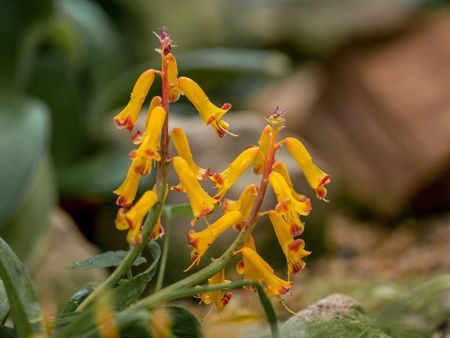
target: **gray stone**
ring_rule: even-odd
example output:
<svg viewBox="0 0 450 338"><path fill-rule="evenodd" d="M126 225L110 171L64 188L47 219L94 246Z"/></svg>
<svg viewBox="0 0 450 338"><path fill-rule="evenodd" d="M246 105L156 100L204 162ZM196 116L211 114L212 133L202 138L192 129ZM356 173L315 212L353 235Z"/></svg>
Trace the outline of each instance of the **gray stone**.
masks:
<svg viewBox="0 0 450 338"><path fill-rule="evenodd" d="M342 338L358 337L363 338L385 338L390 337L374 324L370 318L366 316L363 309L360 304L353 299L343 294L333 294L320 300L301 311L289 319L282 327L282 333L284 338L321 338L325 337Z"/></svg>

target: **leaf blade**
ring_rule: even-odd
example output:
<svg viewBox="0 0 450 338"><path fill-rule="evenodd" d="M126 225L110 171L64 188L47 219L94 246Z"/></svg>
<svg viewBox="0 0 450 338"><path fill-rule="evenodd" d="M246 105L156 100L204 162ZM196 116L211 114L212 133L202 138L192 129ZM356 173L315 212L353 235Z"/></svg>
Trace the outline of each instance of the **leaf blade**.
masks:
<svg viewBox="0 0 450 338"><path fill-rule="evenodd" d="M40 306L38 302L35 290L30 277L22 263L4 240L0 237L0 278L3 280L4 286L8 296L8 300L11 308L11 314L14 321L17 334L20 337L27 337L35 335L40 335L44 332L42 324L42 314Z"/></svg>
<svg viewBox="0 0 450 338"><path fill-rule="evenodd" d="M69 264L64 267L67 269L76 270L80 269L82 270L86 269L99 268L105 268L118 266L125 257L129 251L121 250L116 251L108 251L95 256L90 257L86 259ZM133 262L133 266L137 266L146 263L145 257L140 256Z"/></svg>

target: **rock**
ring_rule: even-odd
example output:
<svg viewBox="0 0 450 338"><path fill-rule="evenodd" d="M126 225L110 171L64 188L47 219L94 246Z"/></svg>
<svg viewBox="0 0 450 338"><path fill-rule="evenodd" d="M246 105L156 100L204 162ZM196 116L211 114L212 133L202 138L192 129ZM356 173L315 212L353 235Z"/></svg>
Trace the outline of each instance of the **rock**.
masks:
<svg viewBox="0 0 450 338"><path fill-rule="evenodd" d="M375 325L372 322L365 314L360 304L348 296L341 294L333 294L320 300L299 312L288 320L282 327L282 333L285 338L316 338L330 337L341 338L357 337L364 338L373 337L386 338L390 337Z"/></svg>
<svg viewBox="0 0 450 338"><path fill-rule="evenodd" d="M68 270L64 268L67 264L98 254L98 250L83 237L70 217L63 210L57 209L53 213L52 218L51 231L47 251L32 272L32 278L35 282L39 297L45 313L51 316L57 313L58 309L67 302L70 296L79 289L89 282L101 280L106 278L106 273L103 269L81 270Z"/></svg>
<svg viewBox="0 0 450 338"><path fill-rule="evenodd" d="M448 210L450 206L450 190L445 188L448 184L450 149L450 71L447 63L450 58L450 16L447 11L422 18L415 26L397 37L372 45L346 52L328 69L328 79L321 97L307 115L294 130L311 142L332 167L331 174L340 187L341 196L347 206L349 201L355 202L370 213L389 218L397 217L414 205L427 204L427 211ZM432 183L434 188L428 189Z"/></svg>

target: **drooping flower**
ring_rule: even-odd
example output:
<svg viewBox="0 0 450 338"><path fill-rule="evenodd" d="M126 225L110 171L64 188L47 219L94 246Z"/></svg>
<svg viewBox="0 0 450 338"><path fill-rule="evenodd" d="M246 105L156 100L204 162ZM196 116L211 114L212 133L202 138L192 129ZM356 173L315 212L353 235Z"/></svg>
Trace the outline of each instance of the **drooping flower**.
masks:
<svg viewBox="0 0 450 338"><path fill-rule="evenodd" d="M248 218L253 208L257 194L258 194L258 187L254 184L249 184L241 194L238 200L225 199L222 210L223 214L233 211L241 211L243 223L237 226L237 230L241 230L241 225L245 225L244 223Z"/></svg>
<svg viewBox="0 0 450 338"><path fill-rule="evenodd" d="M305 244L303 240L299 239L294 239L294 235L296 235L292 233L292 228L285 220L280 213L275 211L271 210L268 214L274 229L276 235L287 261L288 267L288 271L289 275L294 274L298 272L304 267L305 263L303 260L303 257L308 256L311 252L304 250Z"/></svg>
<svg viewBox="0 0 450 338"><path fill-rule="evenodd" d="M176 60L172 53L167 54L168 64L168 71L169 93L169 101L171 102L175 102L179 99L180 95L180 90L178 86L178 69Z"/></svg>
<svg viewBox="0 0 450 338"><path fill-rule="evenodd" d="M289 174L288 170L286 166L283 162L276 162L273 166L272 171L280 174L288 185L291 190L292 195L298 200L300 201L304 201L308 199L306 196L298 193L294 190L294 186L291 178Z"/></svg>
<svg viewBox="0 0 450 338"><path fill-rule="evenodd" d="M204 169L199 167L195 162L192 155L187 137L182 128L174 128L172 132L172 139L178 154L181 157L186 161L191 169L196 175L198 180L203 180L209 174L209 169Z"/></svg>
<svg viewBox="0 0 450 338"><path fill-rule="evenodd" d="M265 284L265 291L268 296L274 296L272 295L280 296L288 292L293 284L289 281L283 280L275 275L273 270L268 263L261 258L255 251L247 247L243 247L240 251L243 258L243 273L244 279L254 280L254 281Z"/></svg>
<svg viewBox="0 0 450 338"><path fill-rule="evenodd" d="M149 190L151 191L146 191L134 206L128 210L121 208L118 212L115 223L117 229L122 230L128 230L127 240L131 246L139 245L142 241L142 237L140 231L145 217L153 206L157 201L158 197L155 191Z"/></svg>
<svg viewBox="0 0 450 338"><path fill-rule="evenodd" d="M172 159L174 168L181 182L183 188L186 192L193 212L194 218L191 224L195 224L196 220L200 217L205 216L213 212L215 204L217 204L217 200L209 196L202 188L194 174L186 161L181 157L177 156Z"/></svg>
<svg viewBox="0 0 450 338"><path fill-rule="evenodd" d="M132 158L138 157L142 157L151 160L160 161L161 157L159 153L160 141L160 137L162 130L166 117L166 112L162 106L156 106L151 112L150 118L148 123L148 127L145 132L143 139L138 149L130 154Z"/></svg>
<svg viewBox="0 0 450 338"><path fill-rule="evenodd" d="M188 236L188 240L189 244L193 247L191 254L191 261L196 264L200 261L201 257L205 254L210 245L212 245L217 238L224 232L232 226L237 224L241 222L242 218L242 214L238 211L231 211L220 218L212 224L202 231L196 232L194 230L190 230Z"/></svg>
<svg viewBox="0 0 450 338"><path fill-rule="evenodd" d="M228 304L232 297L232 292L223 292L220 290L216 290L218 291L214 291L197 295L200 299L202 304L211 304L213 301L217 310L220 311ZM223 269L210 278L208 280L208 285L211 285L228 283L231 281L225 280L225 270Z"/></svg>
<svg viewBox="0 0 450 338"><path fill-rule="evenodd" d="M150 103L147 113L145 125L147 129L151 128L150 123L150 119L152 111L158 106L162 107L162 100L161 96L157 96L153 97ZM137 131L132 137L131 139L134 144L140 144L142 141L144 137L144 133L141 131Z"/></svg>
<svg viewBox="0 0 450 338"><path fill-rule="evenodd" d="M141 158L135 158L132 162L129 168L126 178L119 188L118 188L112 192L119 196L116 201L116 204L124 208L129 208L134 200L138 189L140 178L143 173L148 173L151 169L151 164L149 167L147 162L142 160Z"/></svg>
<svg viewBox="0 0 450 338"><path fill-rule="evenodd" d="M272 172L269 176L269 181L276 195L278 202L276 209L278 212L282 213L285 220L294 228L303 228L303 224L299 218L299 214L305 216L309 215L311 208L310 200L308 198L298 194L294 194L292 189L285 180L282 175L276 172ZM300 195L303 199L297 199Z"/></svg>
<svg viewBox="0 0 450 338"><path fill-rule="evenodd" d="M232 107L230 103L224 103L220 109L212 103L198 84L190 78L184 77L178 77L178 86L181 91L189 100L194 106L199 113L203 121L206 126L212 125L219 137L223 137L224 133L228 133L229 124L222 120L222 116L228 112Z"/></svg>
<svg viewBox="0 0 450 338"><path fill-rule="evenodd" d="M220 200L242 174L247 167L253 162L258 152L258 147L253 147L245 150L221 173L216 173L209 177L215 184L218 189L218 192L215 197Z"/></svg>
<svg viewBox="0 0 450 338"><path fill-rule="evenodd" d="M135 124L141 110L143 104L154 79L155 73L155 69L149 69L144 72L140 75L133 88L131 95L130 100L126 107L117 115L115 116L114 121L119 128L127 128L131 132Z"/></svg>
<svg viewBox="0 0 450 338"><path fill-rule="evenodd" d="M259 150L257 155L253 164L253 170L255 174L262 174L264 169L265 160L269 149L270 139L270 135L272 131L272 127L268 124L263 131L258 142Z"/></svg>
<svg viewBox="0 0 450 338"><path fill-rule="evenodd" d="M288 150L301 168L303 172L310 187L316 191L316 197L324 201L327 193L327 191L325 187L331 180L329 175L325 173L313 163L311 156L303 144L297 139L292 137L288 137L282 141L286 146Z"/></svg>

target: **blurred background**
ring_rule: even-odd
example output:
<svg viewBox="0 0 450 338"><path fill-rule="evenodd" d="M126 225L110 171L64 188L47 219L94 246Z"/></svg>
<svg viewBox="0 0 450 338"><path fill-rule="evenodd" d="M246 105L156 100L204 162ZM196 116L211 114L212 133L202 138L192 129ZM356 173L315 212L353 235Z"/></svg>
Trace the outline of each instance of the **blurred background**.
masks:
<svg viewBox="0 0 450 338"><path fill-rule="evenodd" d="M105 271L72 272L62 269L66 264L101 251L127 247L124 235L113 228L116 211L114 190L124 180L129 164L128 153L132 147L125 131L116 131L111 119L127 102L135 79L145 69L159 67L159 59L154 50L157 41L153 33L166 24L173 36L180 74L196 79L215 103L232 102L233 108L225 118L240 137L218 140L211 128L204 128L192 106L183 98L171 107L172 125L184 127L190 139L197 163L219 172L247 145L256 143L265 124L264 119L278 105L286 111L287 134L298 135L324 170L332 176L327 204L314 199L299 170L286 153L279 158L288 164L298 190L312 198L314 212L306 220L305 247L313 252L306 269L293 279L296 285L287 302L295 311L334 291L345 291L370 309L379 309L387 299L401 299L412 286L450 271L450 6L444 1L406 0L401 1L315 0L126 1L122 0L0 0L0 235L6 239L32 272L50 313L87 280L104 278ZM171 244L176 250L169 261L168 282L179 279L189 262L189 250L185 238L189 223L181 219L173 224ZM257 230L258 249L281 275L286 265L269 225L263 224ZM418 326L446 328L449 308L448 293L438 310L417 321ZM229 197L234 197L255 177L249 174L241 179ZM227 238L214 248L218 254L227 246ZM172 202L185 202L184 196L174 194ZM230 318L240 309L230 303ZM155 84L150 94L159 93Z"/></svg>

